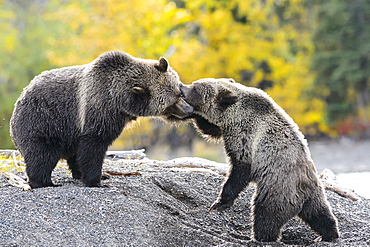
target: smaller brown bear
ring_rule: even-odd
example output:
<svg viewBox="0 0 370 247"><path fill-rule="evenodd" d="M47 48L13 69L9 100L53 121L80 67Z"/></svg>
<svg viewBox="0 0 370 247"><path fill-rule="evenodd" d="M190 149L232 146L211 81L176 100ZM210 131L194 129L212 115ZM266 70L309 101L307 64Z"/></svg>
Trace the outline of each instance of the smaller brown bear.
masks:
<svg viewBox="0 0 370 247"><path fill-rule="evenodd" d="M292 218L298 215L304 221L326 241L330 241L339 237L336 220L326 199L322 185L319 180L305 138L291 118L263 91L236 83L231 79L202 79L194 82L189 86L183 86L181 90L187 102L194 107L194 123L197 128L205 137L223 140L225 149L232 167L229 175L224 184L218 199L210 209L221 209L230 207L243 189L250 183L256 183L256 192L253 199L253 224L254 238L259 241L269 242L278 240L283 226Z"/></svg>

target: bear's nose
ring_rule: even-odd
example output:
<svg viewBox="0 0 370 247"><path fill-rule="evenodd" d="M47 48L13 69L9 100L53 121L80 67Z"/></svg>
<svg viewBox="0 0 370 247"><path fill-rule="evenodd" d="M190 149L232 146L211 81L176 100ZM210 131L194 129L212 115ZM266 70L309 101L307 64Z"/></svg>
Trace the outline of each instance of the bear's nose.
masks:
<svg viewBox="0 0 370 247"><path fill-rule="evenodd" d="M189 94L190 89L189 86L183 85L185 84L180 84L180 90L184 98L186 99Z"/></svg>

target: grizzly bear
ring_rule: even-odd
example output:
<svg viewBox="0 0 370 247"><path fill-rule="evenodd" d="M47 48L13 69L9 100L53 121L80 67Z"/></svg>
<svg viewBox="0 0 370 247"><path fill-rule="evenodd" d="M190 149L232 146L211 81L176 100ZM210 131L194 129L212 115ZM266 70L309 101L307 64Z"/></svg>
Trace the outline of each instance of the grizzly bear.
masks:
<svg viewBox="0 0 370 247"><path fill-rule="evenodd" d="M193 109L182 97L180 87L181 83L177 74L169 65L166 59L154 60L135 58L123 52L111 51L103 54L89 64L67 67L46 71L35 77L23 91L16 103L11 120L11 135L14 143L24 157L29 184L33 188L52 186L51 174L59 159L66 159L73 177L82 180L87 187L101 187L101 175L103 160L108 147L120 134L127 123L139 117L154 116L183 118L192 113Z"/></svg>
<svg viewBox="0 0 370 247"><path fill-rule="evenodd" d="M321 182L319 180L305 139L298 127L282 108L273 101L266 93L259 89L244 86L229 79L201 79L181 88L186 101L194 107L193 121L196 127L205 137L222 140L231 166L230 172L223 185L221 193L210 209L223 209L231 206L242 190L250 183L254 183L256 187L252 209L254 238L258 241L269 242L278 240L283 226L293 217L298 216L304 221L327 242L339 237L336 220L326 199Z"/></svg>

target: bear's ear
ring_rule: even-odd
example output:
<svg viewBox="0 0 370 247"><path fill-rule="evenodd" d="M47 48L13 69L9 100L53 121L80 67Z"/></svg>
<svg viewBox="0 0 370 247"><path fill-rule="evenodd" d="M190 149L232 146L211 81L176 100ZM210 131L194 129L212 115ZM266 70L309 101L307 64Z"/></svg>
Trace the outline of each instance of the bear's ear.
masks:
<svg viewBox="0 0 370 247"><path fill-rule="evenodd" d="M158 64L154 65L154 66L158 71L163 72L167 72L169 64L167 60L163 57L161 57Z"/></svg>
<svg viewBox="0 0 370 247"><path fill-rule="evenodd" d="M146 89L141 87L136 86L132 88L132 92L136 95L140 97L143 97L148 95L148 93Z"/></svg>
<svg viewBox="0 0 370 247"><path fill-rule="evenodd" d="M225 110L228 107L234 104L238 101L238 97L232 92L228 90L224 90L220 92L217 97L218 99L219 106L221 110Z"/></svg>

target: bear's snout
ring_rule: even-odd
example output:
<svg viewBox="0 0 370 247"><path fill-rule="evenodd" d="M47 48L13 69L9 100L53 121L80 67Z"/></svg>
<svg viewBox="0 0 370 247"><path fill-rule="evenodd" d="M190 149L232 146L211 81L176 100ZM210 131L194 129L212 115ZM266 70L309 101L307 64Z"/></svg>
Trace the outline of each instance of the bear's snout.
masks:
<svg viewBox="0 0 370 247"><path fill-rule="evenodd" d="M182 119L189 116L194 113L194 108L182 98L178 101L180 102L176 104L176 109L173 115L174 115L179 118Z"/></svg>
<svg viewBox="0 0 370 247"><path fill-rule="evenodd" d="M180 84L180 90L182 94L184 99L186 100L189 95L190 90L192 90L189 88L191 87L183 84Z"/></svg>
<svg viewBox="0 0 370 247"><path fill-rule="evenodd" d="M180 120L185 119L193 114L194 110L193 106L192 106L188 103L182 98L178 98L180 99L174 104L168 107L164 113L168 120L176 121Z"/></svg>

